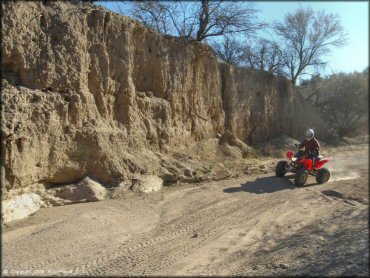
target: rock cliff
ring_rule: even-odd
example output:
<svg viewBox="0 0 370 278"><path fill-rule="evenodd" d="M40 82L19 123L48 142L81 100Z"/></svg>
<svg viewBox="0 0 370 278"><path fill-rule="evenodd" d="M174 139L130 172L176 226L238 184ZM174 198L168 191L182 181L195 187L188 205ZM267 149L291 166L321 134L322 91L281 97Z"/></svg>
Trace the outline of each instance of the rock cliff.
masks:
<svg viewBox="0 0 370 278"><path fill-rule="evenodd" d="M82 4L72 4L59 1L23 2L8 2L1 3L3 9L2 24L2 147L1 168L3 189L9 190L38 183L49 185L72 183L86 176L91 177L106 185L116 185L138 174L159 175L164 181L171 180L173 170L163 157L181 148L185 149L196 142L211 139L227 130L246 143L252 144L283 133L296 137L301 135L305 128L313 126L322 140L329 140L331 135L313 109L299 97L287 79L275 77L265 72L237 68L219 62L211 49L203 44L161 35L144 27L130 18L116 14L100 7Z"/></svg>

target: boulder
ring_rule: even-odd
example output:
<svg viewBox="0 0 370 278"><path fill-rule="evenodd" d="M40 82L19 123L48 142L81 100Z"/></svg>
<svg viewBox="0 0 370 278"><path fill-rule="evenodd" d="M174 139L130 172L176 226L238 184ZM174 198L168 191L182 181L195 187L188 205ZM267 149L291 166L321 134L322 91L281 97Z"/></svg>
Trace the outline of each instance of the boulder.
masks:
<svg viewBox="0 0 370 278"><path fill-rule="evenodd" d="M49 194L61 199L67 200L66 204L68 203L89 202L100 201L105 199L108 195L108 190L99 183L93 180L87 177L74 184L61 186L47 190Z"/></svg>
<svg viewBox="0 0 370 278"><path fill-rule="evenodd" d="M10 222L14 220L26 218L28 216L36 212L43 206L43 202L40 196L34 193L27 194L23 194L2 202L2 218L4 223Z"/></svg>
<svg viewBox="0 0 370 278"><path fill-rule="evenodd" d="M137 176L133 179L133 183L131 189L133 192L140 193L147 193L159 191L162 188L163 184L163 180L160 178L154 175L148 175L144 176Z"/></svg>

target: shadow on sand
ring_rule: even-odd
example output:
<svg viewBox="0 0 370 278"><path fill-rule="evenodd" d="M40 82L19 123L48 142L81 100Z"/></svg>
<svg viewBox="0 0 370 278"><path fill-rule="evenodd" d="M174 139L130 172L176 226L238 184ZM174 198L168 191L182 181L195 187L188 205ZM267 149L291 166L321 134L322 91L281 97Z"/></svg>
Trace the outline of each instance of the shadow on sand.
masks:
<svg viewBox="0 0 370 278"><path fill-rule="evenodd" d="M232 187L222 190L226 193L235 193L245 191L243 192L248 192L257 194L270 193L282 190L288 190L286 189L292 190L298 188L294 184L290 179L293 178L293 175L289 176L286 176L282 178L276 177L275 176L258 178L254 181L248 181L239 187Z"/></svg>

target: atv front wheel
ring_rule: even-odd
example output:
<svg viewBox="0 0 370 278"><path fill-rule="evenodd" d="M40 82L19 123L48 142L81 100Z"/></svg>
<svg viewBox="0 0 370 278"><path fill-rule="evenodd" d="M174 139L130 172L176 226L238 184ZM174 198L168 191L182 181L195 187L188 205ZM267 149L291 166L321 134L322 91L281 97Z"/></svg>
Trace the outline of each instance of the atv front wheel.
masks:
<svg viewBox="0 0 370 278"><path fill-rule="evenodd" d="M329 169L325 168L322 168L318 170L316 174L316 180L318 184L322 184L327 182L328 181L330 177L330 173Z"/></svg>
<svg viewBox="0 0 370 278"><path fill-rule="evenodd" d="M287 173L288 163L286 161L282 160L281 162L280 160L276 166L275 171L276 176L278 177L282 177Z"/></svg>
<svg viewBox="0 0 370 278"><path fill-rule="evenodd" d="M296 186L302 186L306 183L308 175L308 171L304 168L300 168L295 174L295 179L294 181Z"/></svg>

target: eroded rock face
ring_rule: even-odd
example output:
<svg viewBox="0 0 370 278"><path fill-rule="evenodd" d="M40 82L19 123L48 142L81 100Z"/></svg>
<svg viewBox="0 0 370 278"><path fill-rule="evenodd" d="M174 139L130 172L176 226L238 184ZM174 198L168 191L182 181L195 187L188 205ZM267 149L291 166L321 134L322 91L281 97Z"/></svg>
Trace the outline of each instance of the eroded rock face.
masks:
<svg viewBox="0 0 370 278"><path fill-rule="evenodd" d="M10 2L3 4L4 10L3 50L2 54L5 77L11 83L4 84L3 93L4 106L2 131L7 134L13 131L9 126L21 124L13 138L4 144L3 155L6 188L25 186L34 180L50 183L66 183L75 181L86 174L102 182L111 184L129 178L132 173L156 171L153 160L142 153L142 149L164 151L205 138L209 138L222 131L224 115L221 99L221 78L216 57L210 54L208 47L198 43L187 44L178 39L164 38L131 20L98 7L82 6L59 2L51 2L46 6L39 2Z"/></svg>
<svg viewBox="0 0 370 278"><path fill-rule="evenodd" d="M283 77L275 77L268 72L242 68L239 68L225 64L221 64L221 68L224 82L223 95L223 104L226 112L225 123L225 129L233 133L236 137L249 144L254 144L283 133L296 138L303 138L306 128L314 128L317 136L323 140L331 140L335 138L334 131L330 131L314 109L300 96L296 93L289 80Z"/></svg>
<svg viewBox="0 0 370 278"><path fill-rule="evenodd" d="M167 181L190 178L192 170L180 172L164 162L160 154L171 154L179 148L185 148L196 142L213 138L227 130L234 134L236 145L246 150L245 143L253 143L281 133L297 136L307 127L320 127L316 130L323 138L329 135L314 112L299 117L301 110L308 106L298 97L286 79L274 77L267 73L236 68L225 64L219 64L213 51L206 45L170 37L164 37L128 18L95 6L68 3L60 1L36 2L9 1L3 3L3 26L2 59L4 71L2 85L2 149L1 168L3 189L8 190L39 183L49 186L61 183L74 183L83 177L88 176L105 185L117 185L123 181L132 180L135 175L157 175Z"/></svg>

